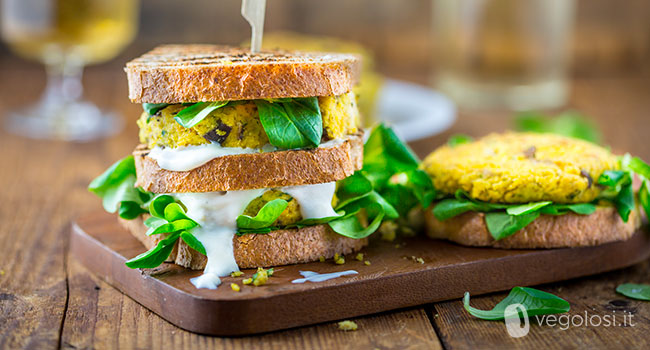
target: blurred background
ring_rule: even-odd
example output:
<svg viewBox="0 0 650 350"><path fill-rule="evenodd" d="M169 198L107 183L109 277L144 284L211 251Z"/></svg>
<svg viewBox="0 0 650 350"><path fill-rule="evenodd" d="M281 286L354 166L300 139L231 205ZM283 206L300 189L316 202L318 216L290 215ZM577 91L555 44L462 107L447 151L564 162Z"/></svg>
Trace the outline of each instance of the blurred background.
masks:
<svg viewBox="0 0 650 350"><path fill-rule="evenodd" d="M448 113L455 114L455 109L477 111L489 116L493 110L544 110L557 111L577 104L573 92L576 81L649 77L650 67L650 2L646 0L547 0L462 0L353 0L267 0L265 35L279 31L338 38L359 44L371 66L379 75L434 88L456 103ZM122 70L125 62L161 43L210 43L238 45L250 39L250 26L240 15L241 2L234 0L141 0L140 10L132 13L139 21L135 38L127 31L90 39L103 43L124 35L124 42L115 53L89 60L97 63L88 67L84 76L85 96L105 110L119 105L121 114L137 114L136 107L126 107L126 80ZM16 56L7 46L7 37L0 47L0 82L15 86L22 93L0 94L0 107L11 107L23 105L38 98L45 85L45 76L39 63ZM526 98L517 86L522 78L531 86L541 81L540 90L529 90ZM58 0L73 7L86 2L81 0ZM273 41L283 46L287 44L281 36ZM298 45L309 44L310 39L301 38ZM29 76L29 85L16 84ZM113 3L137 3L137 1L120 0ZM2 0L16 3L22 0Z"/></svg>
<svg viewBox="0 0 650 350"><path fill-rule="evenodd" d="M436 60L433 26L433 0L327 0L268 0L266 14L265 31L291 31L309 34L333 36L359 42L375 54L378 70L396 77L424 81L423 76L434 73ZM647 74L650 66L650 2L645 0L576 0L575 30L571 34L573 39L570 51L573 58L570 71L573 76L604 76L624 73L637 75L641 72ZM103 65L120 67L128 60L161 43L187 43L194 42L238 44L250 38L250 26L239 14L242 2L235 0L141 0L141 7L139 31L134 41L118 57ZM5 43L0 45L0 62L3 69L29 68L29 63L10 54Z"/></svg>

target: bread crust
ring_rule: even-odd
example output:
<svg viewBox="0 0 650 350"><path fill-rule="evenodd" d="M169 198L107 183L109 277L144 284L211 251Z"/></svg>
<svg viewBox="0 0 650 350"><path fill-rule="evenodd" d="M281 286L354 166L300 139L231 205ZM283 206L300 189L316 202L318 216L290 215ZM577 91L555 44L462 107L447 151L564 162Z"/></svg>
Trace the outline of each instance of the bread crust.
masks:
<svg viewBox="0 0 650 350"><path fill-rule="evenodd" d="M347 136L341 143L328 147L322 147L304 150L293 150L248 154L230 155L216 158L201 166L192 170L183 172L166 170L159 167L157 161L148 156L149 150L143 145L138 146L133 153L135 161L137 177L136 185L150 192L159 193L212 192L305 185L332 182L346 178L362 167L363 157L363 140L362 133Z"/></svg>
<svg viewBox="0 0 650 350"><path fill-rule="evenodd" d="M499 241L495 241L489 232L484 220L485 214L477 212L468 212L444 221L437 220L430 210L426 210L424 214L427 230L427 235L432 238L445 239L461 244L471 246L485 246L509 249L526 249L592 246L630 238L640 225L641 221L637 209L632 212L627 223L623 222L615 208L611 207L599 207L592 215L581 215L573 213L558 216L542 215L530 224L513 235Z"/></svg>
<svg viewBox="0 0 650 350"><path fill-rule="evenodd" d="M275 266L316 261L322 256L328 259L337 254L348 254L359 250L368 244L368 239L351 239L337 234L326 224L294 229L277 230L267 234L249 234L241 236L234 235L233 242L235 260L241 269L250 268ZM167 261L187 268L200 270L205 268L207 258L190 247L179 239ZM143 216L130 220L118 219L121 225L143 244L149 250L163 239L164 235L147 236Z"/></svg>
<svg viewBox="0 0 650 350"><path fill-rule="evenodd" d="M360 56L348 54L328 53L311 53L280 51L266 51L252 55L249 49L224 46L194 44L196 45L163 45L127 63L125 69L128 79L129 97L133 103L179 103L186 102L243 100L269 98L325 96L341 95L350 91L359 79L361 64Z"/></svg>

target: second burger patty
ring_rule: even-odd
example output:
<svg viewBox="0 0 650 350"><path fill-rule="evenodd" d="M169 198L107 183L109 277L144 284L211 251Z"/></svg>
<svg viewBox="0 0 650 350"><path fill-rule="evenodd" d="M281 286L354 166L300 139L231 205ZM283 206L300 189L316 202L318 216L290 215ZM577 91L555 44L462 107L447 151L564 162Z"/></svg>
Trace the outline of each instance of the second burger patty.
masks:
<svg viewBox="0 0 650 350"><path fill-rule="evenodd" d="M194 145L199 145L217 142L226 147L261 148L270 142L261 124L254 100L241 102L227 105L214 111L210 115L194 126L190 128L183 127L174 120L174 116L181 110L186 107L181 104L170 105L152 116L144 112L138 121L140 142L151 148L161 146L173 148ZM317 97L323 121L323 138L327 140L340 138L357 132L358 128L359 115L354 94L350 93L338 96Z"/></svg>

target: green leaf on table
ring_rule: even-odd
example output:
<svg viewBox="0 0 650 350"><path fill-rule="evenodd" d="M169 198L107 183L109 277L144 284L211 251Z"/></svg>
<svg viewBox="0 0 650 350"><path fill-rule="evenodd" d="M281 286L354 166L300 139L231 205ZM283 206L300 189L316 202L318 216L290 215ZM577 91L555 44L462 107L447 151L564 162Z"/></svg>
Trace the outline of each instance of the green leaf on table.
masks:
<svg viewBox="0 0 650 350"><path fill-rule="evenodd" d="M485 320L504 320L506 316L505 313L507 307L514 304L521 304L526 310L528 316L542 315L564 313L570 311L570 305L567 301L552 294L535 289L526 287L515 287L510 291L509 295L500 302L491 310L481 310L470 306L470 293L466 292L463 299L464 307L468 313L475 317Z"/></svg>
<svg viewBox="0 0 650 350"><path fill-rule="evenodd" d="M463 134L457 134L450 136L450 137L447 142L448 146L453 147L451 148L458 146L458 145L468 143L473 141L473 137Z"/></svg>
<svg viewBox="0 0 650 350"><path fill-rule="evenodd" d="M271 144L282 149L297 149L311 147L317 147L320 143L323 131L321 111L316 97L309 97L266 101L268 100L255 100L261 123L268 137Z"/></svg>
<svg viewBox="0 0 650 350"><path fill-rule="evenodd" d="M519 131L535 132L540 133L552 133L581 139L595 143L600 143L601 139L601 133L596 124L594 124L590 118L576 111L567 111L553 117L537 112L522 112L517 115L515 121L515 129Z"/></svg>
<svg viewBox="0 0 650 350"><path fill-rule="evenodd" d="M187 231L182 231L180 234L180 238L190 247L200 253L204 255L206 255L206 251L204 246L203 245L194 235Z"/></svg>
<svg viewBox="0 0 650 350"><path fill-rule="evenodd" d="M192 104L192 105L181 110L173 118L182 126L186 128L190 128L194 126L200 122L212 112L228 104L228 101L218 101L214 102L200 102Z"/></svg>
<svg viewBox="0 0 650 350"><path fill-rule="evenodd" d="M529 224L539 217L540 212L536 211L525 214L517 215L510 215L505 212L499 211L494 212L489 212L485 214L485 221L489 232L495 240L500 240L512 235Z"/></svg>
<svg viewBox="0 0 650 350"><path fill-rule="evenodd" d="M646 284L638 284L627 283L617 286L615 291L629 298L641 300L650 301L650 285Z"/></svg>
<svg viewBox="0 0 650 350"><path fill-rule="evenodd" d="M179 232L170 233L170 234L151 249L125 262L127 267L132 268L155 268L164 262L168 258L172 251L176 242L180 236Z"/></svg>
<svg viewBox="0 0 650 350"><path fill-rule="evenodd" d="M253 217L246 215L239 215L236 220L237 227L241 229L258 229L271 226L288 206L288 201L278 198L267 202L258 212L255 217Z"/></svg>
<svg viewBox="0 0 650 350"><path fill-rule="evenodd" d="M170 105L166 103L143 103L142 106L149 116L153 116L154 115L161 110Z"/></svg>

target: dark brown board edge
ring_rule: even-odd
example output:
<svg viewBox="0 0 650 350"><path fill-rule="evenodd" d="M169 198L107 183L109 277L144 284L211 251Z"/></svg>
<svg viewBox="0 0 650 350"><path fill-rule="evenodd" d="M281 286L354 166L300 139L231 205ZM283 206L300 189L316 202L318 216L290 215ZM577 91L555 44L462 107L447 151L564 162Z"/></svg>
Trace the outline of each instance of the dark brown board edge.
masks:
<svg viewBox="0 0 650 350"><path fill-rule="evenodd" d="M89 269L110 284L170 322L186 330L198 333L223 336L233 336L260 333L308 325L462 297L465 290L475 295L510 289L514 286L536 285L604 272L629 266L644 260L650 256L650 240L646 232L637 232L629 241L612 243L594 247L548 250L536 250L525 254L427 269L425 264L422 270L321 288L264 298L236 300L215 300L198 297L174 287L156 278L128 268L124 264L126 259L86 233L78 224L73 223L70 251ZM548 268L557 265L558 261L569 261L556 269ZM334 303L322 303L325 299Z"/></svg>

